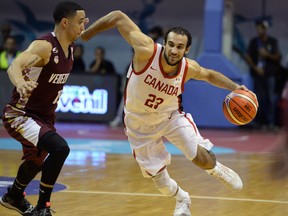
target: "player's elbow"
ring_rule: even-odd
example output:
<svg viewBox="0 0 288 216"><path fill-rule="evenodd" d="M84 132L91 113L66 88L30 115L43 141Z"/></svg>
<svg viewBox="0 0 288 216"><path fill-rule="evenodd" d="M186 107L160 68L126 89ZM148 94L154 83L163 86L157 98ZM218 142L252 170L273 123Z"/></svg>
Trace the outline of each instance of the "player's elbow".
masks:
<svg viewBox="0 0 288 216"><path fill-rule="evenodd" d="M111 22L113 26L118 27L127 25L127 21L128 22L130 18L123 12L120 10L117 10L110 12L110 15L109 13L111 20L110 18L110 22Z"/></svg>
<svg viewBox="0 0 288 216"><path fill-rule="evenodd" d="M126 15L125 13L120 10L115 10L111 12L110 11L110 16L114 18L115 20L119 20L123 19Z"/></svg>

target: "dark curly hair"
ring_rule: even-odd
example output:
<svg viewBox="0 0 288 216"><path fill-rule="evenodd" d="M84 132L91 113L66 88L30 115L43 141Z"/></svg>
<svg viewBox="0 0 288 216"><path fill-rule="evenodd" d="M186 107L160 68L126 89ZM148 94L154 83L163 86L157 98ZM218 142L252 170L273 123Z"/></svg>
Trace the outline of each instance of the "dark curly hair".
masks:
<svg viewBox="0 0 288 216"><path fill-rule="evenodd" d="M184 27L176 26L178 27L173 27L167 30L167 31L164 37L164 42L166 43L168 35L170 32L174 32L174 33L182 35L186 35L188 40L187 41L186 47L187 47L191 46L192 42L192 37L189 31L188 30L183 28Z"/></svg>

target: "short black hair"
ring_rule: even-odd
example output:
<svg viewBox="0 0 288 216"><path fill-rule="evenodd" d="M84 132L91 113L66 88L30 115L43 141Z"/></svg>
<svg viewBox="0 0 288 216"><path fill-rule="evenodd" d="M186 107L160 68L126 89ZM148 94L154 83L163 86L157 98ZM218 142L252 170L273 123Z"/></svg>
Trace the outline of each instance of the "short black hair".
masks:
<svg viewBox="0 0 288 216"><path fill-rule="evenodd" d="M174 32L174 33L182 35L186 35L188 40L187 41L186 48L190 46L191 46L192 42L192 37L189 31L186 29L182 27L178 26L174 27L173 27L167 30L167 31L164 38L165 43L167 42L167 38L170 32Z"/></svg>
<svg viewBox="0 0 288 216"><path fill-rule="evenodd" d="M15 41L17 44L17 40L15 36L10 35L6 37L4 42L5 42L9 39L11 39Z"/></svg>
<svg viewBox="0 0 288 216"><path fill-rule="evenodd" d="M72 17L76 15L77 10L84 10L79 4L71 1L63 1L59 3L58 3L55 8L53 14L55 24L59 24L63 18L68 18Z"/></svg>
<svg viewBox="0 0 288 216"><path fill-rule="evenodd" d="M96 51L96 50L100 50L104 56L105 54L105 48L101 46L99 46L95 48L95 53Z"/></svg>
<svg viewBox="0 0 288 216"><path fill-rule="evenodd" d="M162 37L163 35L163 29L159 26L156 26L152 27L149 31L149 33L151 33L159 35L159 37Z"/></svg>
<svg viewBox="0 0 288 216"><path fill-rule="evenodd" d="M255 22L255 26L262 26L264 28L268 28L269 26L269 22L266 20L256 20Z"/></svg>

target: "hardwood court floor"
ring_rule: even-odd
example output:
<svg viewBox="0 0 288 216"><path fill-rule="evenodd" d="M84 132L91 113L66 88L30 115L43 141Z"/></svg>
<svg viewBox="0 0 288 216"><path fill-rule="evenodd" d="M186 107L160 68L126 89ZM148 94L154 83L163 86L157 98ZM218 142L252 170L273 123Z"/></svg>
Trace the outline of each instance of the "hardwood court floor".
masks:
<svg viewBox="0 0 288 216"><path fill-rule="evenodd" d="M237 171L242 178L244 185L243 191L239 192L232 191L188 161L182 155L172 155L172 163L169 167L169 173L184 190L188 191L192 199L191 211L193 216L283 216L288 215L288 178L273 178L271 170L271 164L274 160L271 151L264 151L260 144L254 142L258 140L263 143L263 147L273 140L277 140L279 135L256 132L232 132L220 130L203 130L202 134L208 135L211 140L224 136L231 137L241 134L248 134L251 147L244 141L243 145L248 147L233 154L221 154L217 155L218 160ZM155 188L151 180L143 178L138 166L130 154L107 154L95 155L90 151L83 151L79 156L69 160L65 165L57 182L64 184L69 188L52 194L52 207L56 212L56 216L80 216L84 215L103 216L172 216L175 204L174 199L161 196ZM17 150L0 150L0 176L15 176L20 162L21 151ZM98 136L102 139L106 138L110 139L125 137L120 130L101 126L95 129L98 134L85 132L85 136ZM74 137L76 133L69 133L78 127L62 125L60 131L64 137ZM17 216L16 212L10 211L0 206L0 216ZM26 196L34 205L37 199L36 195ZM252 145L258 145L259 153ZM85 127L81 126L82 134ZM78 152L72 151L72 156Z"/></svg>

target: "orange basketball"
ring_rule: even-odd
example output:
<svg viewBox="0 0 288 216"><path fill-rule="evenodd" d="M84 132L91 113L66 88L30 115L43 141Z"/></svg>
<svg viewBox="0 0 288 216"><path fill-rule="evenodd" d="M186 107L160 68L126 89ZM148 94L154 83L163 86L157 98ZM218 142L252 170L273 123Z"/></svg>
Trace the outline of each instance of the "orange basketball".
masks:
<svg viewBox="0 0 288 216"><path fill-rule="evenodd" d="M226 96L224 101L223 104L223 113L227 120L233 124L238 125L243 125L247 124L252 121L255 117L257 113L258 108L256 99L255 98L250 92L243 90L235 90Z"/></svg>

